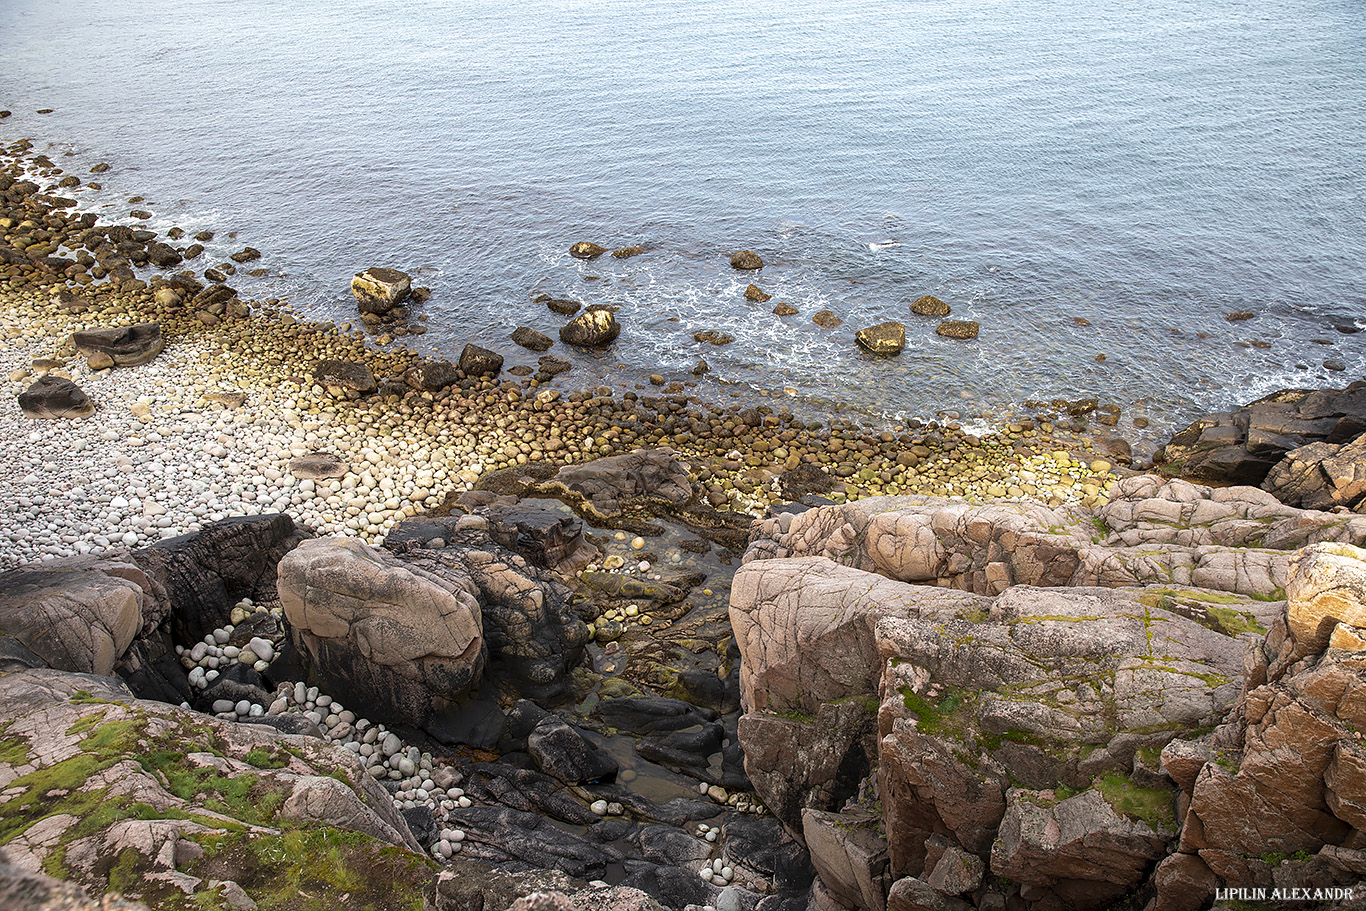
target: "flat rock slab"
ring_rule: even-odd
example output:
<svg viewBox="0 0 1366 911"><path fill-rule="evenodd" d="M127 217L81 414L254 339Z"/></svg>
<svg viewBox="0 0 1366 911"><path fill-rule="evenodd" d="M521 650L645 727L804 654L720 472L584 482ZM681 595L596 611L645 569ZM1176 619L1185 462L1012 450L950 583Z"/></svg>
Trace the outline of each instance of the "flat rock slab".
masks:
<svg viewBox="0 0 1366 911"><path fill-rule="evenodd" d="M345 462L330 453L314 452L292 459L288 464L289 471L297 478L317 480L344 477L349 469Z"/></svg>

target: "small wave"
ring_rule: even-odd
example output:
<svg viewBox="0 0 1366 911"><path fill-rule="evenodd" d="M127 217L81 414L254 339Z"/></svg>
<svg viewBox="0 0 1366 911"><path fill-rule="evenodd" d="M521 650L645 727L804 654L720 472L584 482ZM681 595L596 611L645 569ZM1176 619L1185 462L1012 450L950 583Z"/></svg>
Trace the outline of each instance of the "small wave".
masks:
<svg viewBox="0 0 1366 911"><path fill-rule="evenodd" d="M870 250L875 251L882 249L899 247L902 246L901 242L894 240L886 240L879 242L870 242L866 245Z"/></svg>

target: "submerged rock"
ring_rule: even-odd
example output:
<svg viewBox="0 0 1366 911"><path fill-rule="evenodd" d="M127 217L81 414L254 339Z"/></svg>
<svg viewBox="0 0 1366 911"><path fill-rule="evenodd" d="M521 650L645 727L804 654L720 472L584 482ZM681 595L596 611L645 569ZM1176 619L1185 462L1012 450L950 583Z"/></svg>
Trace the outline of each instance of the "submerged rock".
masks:
<svg viewBox="0 0 1366 911"><path fill-rule="evenodd" d="M596 258L607 252L607 249L595 243L587 241L581 241L573 244L570 248L569 252L572 257L583 260L591 260Z"/></svg>
<svg viewBox="0 0 1366 911"><path fill-rule="evenodd" d="M979 324L975 321L947 320L940 323L936 328L936 334L944 337L961 340L969 340L977 338L979 331Z"/></svg>

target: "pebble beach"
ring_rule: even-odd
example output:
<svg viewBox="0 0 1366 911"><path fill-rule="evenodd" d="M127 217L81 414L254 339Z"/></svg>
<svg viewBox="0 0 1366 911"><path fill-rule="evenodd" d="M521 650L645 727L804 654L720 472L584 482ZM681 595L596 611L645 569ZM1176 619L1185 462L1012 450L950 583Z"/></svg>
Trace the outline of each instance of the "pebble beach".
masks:
<svg viewBox="0 0 1366 911"><path fill-rule="evenodd" d="M404 385L405 372L425 359L390 333L312 321L277 298L197 311L176 274L213 267L188 260L166 271L132 261L136 278L111 279L107 264L86 256L60 274L40 265L11 262L0 271L0 375L7 378L12 405L0 411L1 566L116 547L141 547L229 516L283 511L320 534L354 535L375 544L395 522L439 506L488 471L533 462L573 463L656 445L672 446L689 459L713 506L759 515L782 497L779 476L812 465L829 479L824 495L837 502L877 494L924 494L1096 503L1117 478L1114 457L1093 447L1088 425L1050 414L1018 418L1010 413L984 433L970 434L953 420L867 428L843 419L807 422L786 408L715 406L690 395L688 378L656 377L624 392L609 388L575 389L573 376L465 377L437 392ZM91 240L69 198L47 194L80 194L63 169L19 142L6 151L3 167L11 182L0 237L30 258L68 252ZM167 343L158 357L140 366L93 369L71 346L72 331L157 322ZM96 410L84 418L45 420L24 416L12 399L44 374L68 377L90 396ZM314 382L314 368L324 358L366 364L381 385L368 396ZM344 476L317 480L294 476L289 461L315 452L345 463Z"/></svg>

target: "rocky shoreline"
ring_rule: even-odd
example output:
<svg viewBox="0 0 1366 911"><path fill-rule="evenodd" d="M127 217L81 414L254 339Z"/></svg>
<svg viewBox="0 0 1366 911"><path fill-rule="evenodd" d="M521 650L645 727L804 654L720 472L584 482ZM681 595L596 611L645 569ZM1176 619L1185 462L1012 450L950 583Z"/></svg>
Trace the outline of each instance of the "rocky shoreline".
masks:
<svg viewBox="0 0 1366 911"><path fill-rule="evenodd" d="M309 321L278 300L240 301L228 262L188 271L202 246L75 212L79 180L21 142L6 150L0 182L0 361L19 405L0 411L0 536L0 894L41 908L84 907L82 897L42 876L75 881L91 895L125 891L153 907L514 909L573 908L781 911L1149 908L1162 911L1208 906L1220 888L1304 883L1341 890L1361 871L1355 702L1366 558L1354 454L1366 410L1361 389L1284 396L1193 424L1162 451L1169 475L1269 486L1212 488L1138 472L1097 402L1059 402L977 437L950 420L886 429L804 421L786 407L718 407L698 399L688 378L653 377L635 390L577 389L563 359L504 374L501 354L470 345L456 362L424 358L400 345L422 325L379 286L408 280L389 268L358 275L362 329ZM607 311L588 309L559 332L563 344L610 344L622 330ZM546 351L573 302L549 301L545 328L508 327L513 342ZM1280 820L1281 831L1240 828L1223 806ZM1289 739L1308 765L1283 762L1275 738ZM230 258L244 267L263 255L247 246ZM1317 720L1292 724L1292 703ZM1313 687L1337 687L1327 708Z"/></svg>

